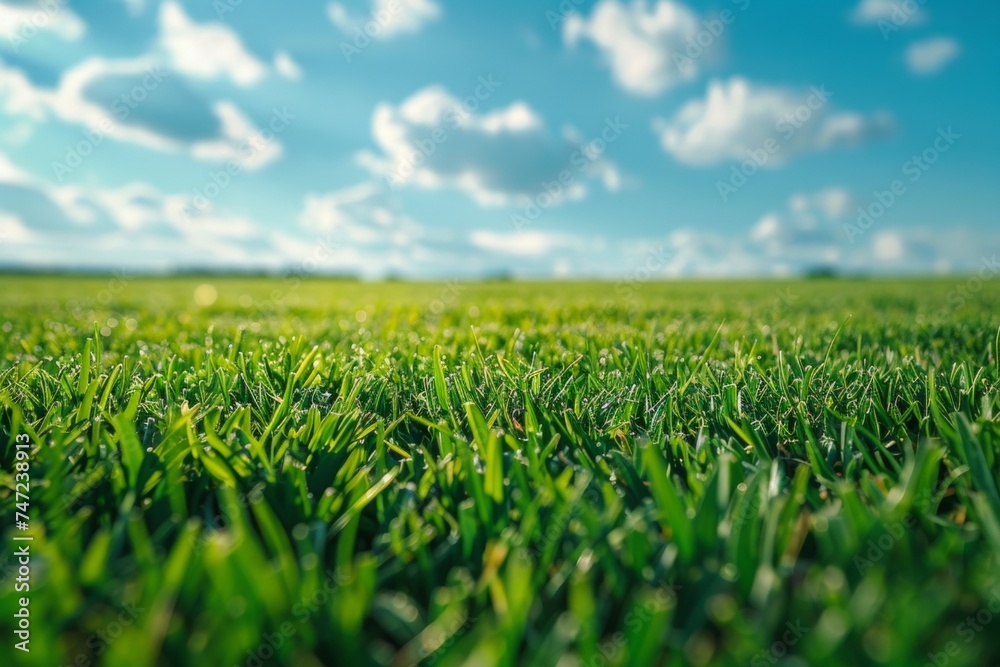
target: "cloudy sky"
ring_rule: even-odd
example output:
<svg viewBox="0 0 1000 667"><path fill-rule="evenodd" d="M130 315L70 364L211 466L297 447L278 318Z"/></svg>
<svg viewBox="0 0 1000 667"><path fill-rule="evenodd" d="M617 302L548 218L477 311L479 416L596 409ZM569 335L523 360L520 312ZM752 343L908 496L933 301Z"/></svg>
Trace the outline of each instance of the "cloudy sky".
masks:
<svg viewBox="0 0 1000 667"><path fill-rule="evenodd" d="M465 2L454 0L365 0L270 2L167 0L0 0L0 265L99 268L257 267L424 277L496 274L615 277L647 267L662 275L781 275L826 266L848 272L968 272L1000 251L999 170L1000 47L995 46L1000 4L926 0L817 2L593 0Z"/></svg>

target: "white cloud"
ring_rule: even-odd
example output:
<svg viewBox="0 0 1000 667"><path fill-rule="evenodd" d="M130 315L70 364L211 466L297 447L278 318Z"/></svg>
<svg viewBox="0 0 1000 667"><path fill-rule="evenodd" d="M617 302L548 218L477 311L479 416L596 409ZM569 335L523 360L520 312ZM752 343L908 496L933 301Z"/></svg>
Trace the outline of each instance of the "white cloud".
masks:
<svg viewBox="0 0 1000 667"><path fill-rule="evenodd" d="M907 48L906 55L906 61L911 73L918 75L928 75L937 73L959 56L961 50L958 42L950 37L934 37L914 43Z"/></svg>
<svg viewBox="0 0 1000 667"><path fill-rule="evenodd" d="M130 15L137 16L146 10L146 0L118 0L127 6L126 7Z"/></svg>
<svg viewBox="0 0 1000 667"><path fill-rule="evenodd" d="M671 120L655 119L652 127L660 137L662 148L681 163L699 166L707 166L730 160L745 160L753 154L768 153L763 166L778 166L797 153L825 150L846 145L854 145L888 132L892 120L885 114L866 116L852 112L833 112L829 100L834 94L821 86L804 91L752 85L743 78L733 77L729 81L710 81L705 98L689 101Z"/></svg>
<svg viewBox="0 0 1000 667"><path fill-rule="evenodd" d="M297 225L304 231L328 240L334 245L331 255L331 262L339 272L348 272L368 277L383 277L387 275L448 275L469 270L475 259L455 248L454 237L450 232L427 229L402 210L400 201L374 179L324 193L308 193L304 199ZM297 244L293 243L281 251L288 252Z"/></svg>
<svg viewBox="0 0 1000 667"><path fill-rule="evenodd" d="M345 6L337 1L327 6L327 14L332 23L347 35L353 35L359 31L373 39L390 39L399 35L417 33L428 23L439 18L442 13L440 5L434 0L372 0L370 12L365 16L352 16Z"/></svg>
<svg viewBox="0 0 1000 667"><path fill-rule="evenodd" d="M916 25L923 20L925 13L915 0L861 0L852 13L852 17L855 22L865 24L876 24L880 22L889 22L897 26L910 25Z"/></svg>
<svg viewBox="0 0 1000 667"><path fill-rule="evenodd" d="M32 182L32 177L22 170L9 159L4 153L0 152L0 184L4 183L11 184L27 184Z"/></svg>
<svg viewBox="0 0 1000 667"><path fill-rule="evenodd" d="M422 227L410 217L399 211L398 206L384 197L377 184L371 181L323 194L310 193L305 198L299 218L299 225L308 231L334 235L337 239L354 245L407 248L416 245L424 234Z"/></svg>
<svg viewBox="0 0 1000 667"><path fill-rule="evenodd" d="M53 185L22 171L0 152L0 183L27 196L0 202L0 237L0 261L11 263L59 264L66 266L108 266L125 264L145 269L186 265L233 265L278 267L290 258L275 253L277 232L270 231L252 219L243 216L209 211L193 217L188 214L193 208L190 194L165 194L147 183L135 182L108 188ZM15 210L13 200L35 202L23 211Z"/></svg>
<svg viewBox="0 0 1000 667"><path fill-rule="evenodd" d="M467 255L456 255L441 263L440 252L421 243L428 235L370 183L322 195L307 195L300 217L301 231L272 230L252 218L209 209L191 216L196 207L191 193L167 194L147 183L135 182L109 188L52 185L23 171L0 152L0 185L26 196L0 199L0 263L98 267L120 266L137 267L143 270L198 266L280 269L320 273L347 272L376 277L390 273L410 274L421 269L453 266ZM23 201L31 202L22 212L15 208Z"/></svg>
<svg viewBox="0 0 1000 667"><path fill-rule="evenodd" d="M302 74L301 69L298 64L294 61L288 53L284 51L279 51L275 54L274 61L274 68L280 75L288 79L297 80L301 78Z"/></svg>
<svg viewBox="0 0 1000 667"><path fill-rule="evenodd" d="M800 215L810 215L813 211L817 211L828 220L835 220L848 214L854 202L853 198L845 188L839 187L829 187L812 195L796 194L789 199L789 210Z"/></svg>
<svg viewBox="0 0 1000 667"><path fill-rule="evenodd" d="M552 196L554 200L579 199L587 193L587 180L600 177L611 190L618 187L620 179L616 168L599 153L550 136L541 117L526 102L516 101L505 108L479 113L440 86L431 86L415 93L397 106L387 103L378 104L373 114L372 133L381 154L365 151L358 155L358 161L393 188L411 186L432 189L448 187L461 190L482 206L499 206L526 202L548 191L559 191ZM605 136L614 141L626 126L610 126ZM560 174L568 178L559 184ZM485 90L483 82L476 91Z"/></svg>
<svg viewBox="0 0 1000 667"><path fill-rule="evenodd" d="M148 96L156 95L155 89L163 78L170 76L169 72L162 70L154 57L148 56L133 60L108 60L101 58L89 58L65 71L55 88L38 88L20 71L6 66L0 60L0 109L10 115L24 115L38 122L54 116L64 122L93 130L97 129L117 141L130 142L156 150L172 152L187 151L197 159L222 162L231 159L251 170L263 167L281 155L283 146L276 138L266 143L258 140L261 131L231 102L217 101L212 110L220 122L221 132L217 137L190 142L177 139L136 124L122 122L113 107L106 108L87 99L85 92L88 87L106 77L120 75L134 75L141 80Z"/></svg>
<svg viewBox="0 0 1000 667"><path fill-rule="evenodd" d="M240 86L249 86L261 80L267 72L267 67L246 50L239 36L227 25L220 23L196 24L186 14L180 4L172 0L168 0L161 5L159 14L160 44L167 53L173 66L179 71L194 77L211 79L225 76Z"/></svg>
<svg viewBox="0 0 1000 667"><path fill-rule="evenodd" d="M25 144L30 140L34 133L34 127L31 122L25 121L21 121L11 126L0 137L4 142L12 146L21 146Z"/></svg>
<svg viewBox="0 0 1000 667"><path fill-rule="evenodd" d="M644 239L641 243L661 247L661 254L670 258L664 270L666 275L737 276L802 274L817 269L832 269L845 273L876 273L901 272L919 274L952 270L958 272L977 268L985 260L1000 252L1000 235L966 227L942 224L932 228L880 228L871 232L864 243L851 244L843 232L843 224L855 216L858 202L843 187L830 187L818 192L792 194L785 207L765 213L743 235L736 230L713 231L695 227L682 227L663 239Z"/></svg>
<svg viewBox="0 0 1000 667"><path fill-rule="evenodd" d="M780 267L784 270L800 270L836 264L840 258L843 238L839 236L840 228L836 223L849 213L854 201L847 189L839 187L830 187L813 194L792 194L785 210L766 213L751 229L744 248L747 253L755 252L772 267Z"/></svg>
<svg viewBox="0 0 1000 667"><path fill-rule="evenodd" d="M698 16L681 3L664 0L659 0L650 7L646 0L635 0L629 5L617 0L600 0L587 19L575 13L568 17L563 26L564 39L571 47L582 39L590 40L601 52L617 84L628 92L643 95L656 95L676 84L696 77L699 69L696 60L688 60L685 55L689 40L693 40L699 29Z"/></svg>
<svg viewBox="0 0 1000 667"><path fill-rule="evenodd" d="M19 217L0 211L0 245L7 244L18 244L27 242L34 239L34 235L24 224Z"/></svg>
<svg viewBox="0 0 1000 667"><path fill-rule="evenodd" d="M897 231L881 231L875 235L872 241L872 250L875 258L880 261L889 262L893 262L898 261L904 257L906 253L903 236Z"/></svg>
<svg viewBox="0 0 1000 667"><path fill-rule="evenodd" d="M537 257L550 254L554 250L566 248L578 248L583 244L578 237L564 233L532 230L517 232L501 233L488 230L476 230L471 233L469 238L473 246L492 253L500 253L513 255Z"/></svg>
<svg viewBox="0 0 1000 667"><path fill-rule="evenodd" d="M33 5L15 4L0 1L0 37L4 38L13 46L19 49L22 39L25 43L38 31L48 30L65 39L73 41L77 40L86 33L86 25L78 16L69 9L67 3L47 2L39 2Z"/></svg>
<svg viewBox="0 0 1000 667"><path fill-rule="evenodd" d="M223 162L232 160L251 171L259 169L280 157L283 153L283 146L276 138L269 141L263 141L263 130L258 130L251 121L233 103L221 101L214 104L214 110L221 123L221 136L215 139L199 141L191 146L191 152L194 157L207 161Z"/></svg>

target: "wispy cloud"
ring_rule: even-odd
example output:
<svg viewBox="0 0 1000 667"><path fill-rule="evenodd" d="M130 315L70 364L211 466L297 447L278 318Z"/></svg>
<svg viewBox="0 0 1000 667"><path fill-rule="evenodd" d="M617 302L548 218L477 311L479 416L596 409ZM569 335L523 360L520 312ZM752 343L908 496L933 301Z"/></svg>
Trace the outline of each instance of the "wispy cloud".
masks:
<svg viewBox="0 0 1000 667"><path fill-rule="evenodd" d="M933 37L911 44L906 51L906 60L909 70L916 75L929 75L938 73L959 56L961 51L960 45L955 39L948 37Z"/></svg>
<svg viewBox="0 0 1000 667"><path fill-rule="evenodd" d="M429 23L439 18L442 14L441 6L434 0L372 0L368 15L353 15L343 3L335 2L328 5L327 14L331 22L348 36L359 31L371 39L390 39L400 35L418 33Z"/></svg>

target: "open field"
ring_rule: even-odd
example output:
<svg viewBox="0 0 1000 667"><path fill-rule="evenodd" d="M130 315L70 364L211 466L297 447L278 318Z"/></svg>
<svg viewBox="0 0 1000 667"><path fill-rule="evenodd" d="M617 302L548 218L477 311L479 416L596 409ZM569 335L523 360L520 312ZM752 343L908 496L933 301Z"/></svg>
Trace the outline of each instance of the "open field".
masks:
<svg viewBox="0 0 1000 667"><path fill-rule="evenodd" d="M0 665L441 665L788 665L973 666L1000 662L1000 284L965 279L609 284L590 283L376 284L314 280L66 278L0 276L0 530L5 544L0 563ZM15 528L17 451L29 451L30 529ZM15 534L33 535L30 593L16 592ZM14 651L14 615L23 596L30 596L31 654ZM16 450L18 435L27 434L31 450Z"/></svg>

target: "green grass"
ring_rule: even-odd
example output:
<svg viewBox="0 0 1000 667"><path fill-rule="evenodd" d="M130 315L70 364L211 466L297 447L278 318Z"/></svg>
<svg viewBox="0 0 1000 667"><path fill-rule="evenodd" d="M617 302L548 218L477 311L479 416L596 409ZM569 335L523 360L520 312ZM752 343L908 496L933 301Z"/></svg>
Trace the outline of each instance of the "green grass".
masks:
<svg viewBox="0 0 1000 667"><path fill-rule="evenodd" d="M965 280L718 283L421 285L249 279L122 280L4 277L0 279L0 532L6 540L0 570L0 663L34 665L560 665L986 665L1000 659L1000 473L999 286L988 283L959 298ZM32 653L14 652L12 573L15 434L31 435ZM201 283L213 284L218 301L199 307L193 296Z"/></svg>

